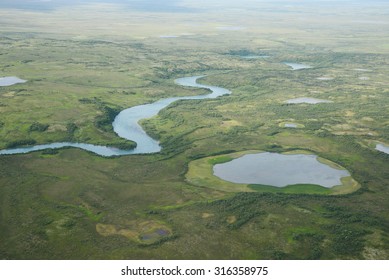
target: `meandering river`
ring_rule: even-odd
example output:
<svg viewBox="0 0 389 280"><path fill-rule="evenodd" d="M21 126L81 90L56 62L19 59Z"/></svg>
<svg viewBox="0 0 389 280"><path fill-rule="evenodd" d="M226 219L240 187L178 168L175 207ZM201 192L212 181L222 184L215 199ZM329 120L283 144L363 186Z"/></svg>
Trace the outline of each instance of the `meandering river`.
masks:
<svg viewBox="0 0 389 280"><path fill-rule="evenodd" d="M130 150L123 150L113 147L101 146L85 143L60 142L33 146L0 150L0 155L11 154L19 154L48 149L57 149L67 147L73 147L83 149L105 157L126 155L135 154L144 154L160 152L161 148L158 141L150 137L139 124L139 120L153 117L159 113L159 111L176 101L181 100L206 99L214 98L232 93L228 90L220 87L198 84L196 80L204 76L193 76L176 79L175 83L181 86L209 89L212 93L204 95L180 97L174 97L162 99L153 103L141 105L129 108L122 111L117 115L112 125L118 136L137 143L137 148Z"/></svg>

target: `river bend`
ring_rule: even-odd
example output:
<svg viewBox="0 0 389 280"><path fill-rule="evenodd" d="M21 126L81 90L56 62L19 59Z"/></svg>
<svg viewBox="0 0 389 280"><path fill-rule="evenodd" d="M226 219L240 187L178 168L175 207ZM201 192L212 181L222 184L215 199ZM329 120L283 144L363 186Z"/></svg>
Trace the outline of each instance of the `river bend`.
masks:
<svg viewBox="0 0 389 280"><path fill-rule="evenodd" d="M166 107L172 103L179 100L209 99L218 97L223 95L232 94L229 90L220 87L198 84L196 80L204 76L194 76L176 79L175 83L181 86L209 89L211 92L210 94L194 96L176 97L167 98L159 100L153 103L141 105L129 108L122 111L117 115L112 124L114 130L119 137L136 142L138 146L134 149L128 150L124 150L113 147L101 146L84 143L60 142L24 147L0 150L0 155L11 154L20 154L49 149L58 149L68 147L78 148L92 152L105 157L117 156L135 154L142 154L157 153L161 151L161 147L158 141L150 137L139 124L139 120L150 118L158 114L160 110Z"/></svg>

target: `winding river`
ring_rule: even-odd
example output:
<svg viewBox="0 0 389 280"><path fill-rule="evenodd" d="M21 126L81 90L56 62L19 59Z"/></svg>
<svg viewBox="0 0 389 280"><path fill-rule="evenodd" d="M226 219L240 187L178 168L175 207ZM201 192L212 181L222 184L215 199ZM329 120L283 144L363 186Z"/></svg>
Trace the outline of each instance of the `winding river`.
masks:
<svg viewBox="0 0 389 280"><path fill-rule="evenodd" d="M78 148L92 152L105 157L117 156L135 154L143 154L156 153L162 151L158 141L147 135L138 122L142 119L150 118L158 114L160 110L166 107L173 102L180 100L207 99L214 98L232 93L228 90L220 87L198 84L196 80L204 76L195 76L176 79L175 83L181 86L209 89L212 93L204 95L180 97L174 97L162 99L153 103L136 106L124 110L119 113L114 120L113 127L118 136L128 140L135 141L137 145L136 149L127 150L123 150L113 147L101 146L84 143L60 142L33 146L0 150L0 155L11 154L20 154L49 149L56 149L68 147Z"/></svg>

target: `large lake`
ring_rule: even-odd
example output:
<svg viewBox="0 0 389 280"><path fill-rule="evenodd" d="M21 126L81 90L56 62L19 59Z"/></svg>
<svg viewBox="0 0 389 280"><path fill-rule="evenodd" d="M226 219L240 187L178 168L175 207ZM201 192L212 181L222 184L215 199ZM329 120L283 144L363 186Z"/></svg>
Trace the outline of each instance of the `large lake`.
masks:
<svg viewBox="0 0 389 280"><path fill-rule="evenodd" d="M302 154L281 154L275 153L264 152L255 154L248 154L228 162L214 165L213 169L214 175L226 181L243 184L255 184L268 185L278 187L284 187L289 185L302 184L310 184L319 185L327 188L331 188L338 185L342 185L341 178L350 176L349 171L332 168L328 165L319 162L316 155Z"/></svg>
<svg viewBox="0 0 389 280"><path fill-rule="evenodd" d="M13 77L1 77L0 80L0 86L9 86L20 83L24 83L27 81L22 79L21 79L17 77L11 76Z"/></svg>
<svg viewBox="0 0 389 280"><path fill-rule="evenodd" d="M195 81L204 76L195 76L176 79L175 83L181 86L209 89L212 93L204 95L181 97L175 97L163 99L153 103L141 105L129 108L122 111L117 115L112 125L115 131L120 137L137 142L137 148L130 150L123 150L113 147L99 146L86 143L80 143L62 142L39 145L34 146L0 150L0 155L9 154L19 154L48 149L55 149L67 147L73 147L83 149L97 154L103 156L115 156L135 154L143 154L160 152L161 148L159 142L147 135L138 122L142 119L150 118L158 114L158 112L172 103L179 100L204 99L214 98L231 93L229 90L218 87L199 84Z"/></svg>

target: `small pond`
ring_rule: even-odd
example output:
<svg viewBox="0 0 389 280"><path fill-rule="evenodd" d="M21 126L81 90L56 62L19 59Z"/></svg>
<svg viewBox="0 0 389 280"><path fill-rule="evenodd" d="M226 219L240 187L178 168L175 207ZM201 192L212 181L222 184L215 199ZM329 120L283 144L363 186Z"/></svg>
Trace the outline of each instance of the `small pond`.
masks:
<svg viewBox="0 0 389 280"><path fill-rule="evenodd" d="M285 123L284 126L286 128L296 128L299 126L297 124L291 123Z"/></svg>
<svg viewBox="0 0 389 280"><path fill-rule="evenodd" d="M296 70L307 69L312 68L311 66L304 64L289 62L282 62L286 65L291 67L293 69L291 70Z"/></svg>
<svg viewBox="0 0 389 280"><path fill-rule="evenodd" d="M255 154L248 154L228 162L214 165L213 169L214 175L225 181L242 184L257 184L281 187L298 184L308 184L319 185L327 188L331 188L338 185L342 185L341 178L350 176L349 171L334 168L318 161L318 156L310 154L281 154L275 153L264 152Z"/></svg>
<svg viewBox="0 0 389 280"><path fill-rule="evenodd" d="M296 98L287 100L286 103L291 104L298 104L305 103L310 104L327 103L332 103L332 101L328 100L314 98L306 97L299 97L301 98Z"/></svg>
<svg viewBox="0 0 389 280"><path fill-rule="evenodd" d="M24 83L27 81L22 79L21 79L17 77L1 77L0 80L0 86L9 86L20 83Z"/></svg>
<svg viewBox="0 0 389 280"><path fill-rule="evenodd" d="M319 77L315 79L322 81L327 81L334 80L334 78L332 77L322 76L324 77Z"/></svg>
<svg viewBox="0 0 389 280"><path fill-rule="evenodd" d="M376 146L376 150L383 152L387 154L389 154L389 146L387 146L383 144L377 144Z"/></svg>

